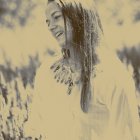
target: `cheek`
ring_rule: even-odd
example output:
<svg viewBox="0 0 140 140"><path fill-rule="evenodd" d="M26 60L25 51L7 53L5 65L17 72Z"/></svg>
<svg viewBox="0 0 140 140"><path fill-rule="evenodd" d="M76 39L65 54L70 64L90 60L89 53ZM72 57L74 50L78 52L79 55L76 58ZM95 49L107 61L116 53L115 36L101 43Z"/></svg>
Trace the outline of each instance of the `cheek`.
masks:
<svg viewBox="0 0 140 140"><path fill-rule="evenodd" d="M62 30L64 31L65 29L64 20L62 19L60 19L57 23L61 29Z"/></svg>

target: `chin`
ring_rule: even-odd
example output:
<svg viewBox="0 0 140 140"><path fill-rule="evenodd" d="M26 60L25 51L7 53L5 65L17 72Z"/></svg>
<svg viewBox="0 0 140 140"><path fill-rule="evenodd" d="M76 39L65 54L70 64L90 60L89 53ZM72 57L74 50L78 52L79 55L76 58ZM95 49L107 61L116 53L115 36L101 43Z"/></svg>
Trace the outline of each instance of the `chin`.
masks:
<svg viewBox="0 0 140 140"><path fill-rule="evenodd" d="M65 48L66 47L65 42L66 41L61 41L63 42L59 42L59 45L61 48Z"/></svg>

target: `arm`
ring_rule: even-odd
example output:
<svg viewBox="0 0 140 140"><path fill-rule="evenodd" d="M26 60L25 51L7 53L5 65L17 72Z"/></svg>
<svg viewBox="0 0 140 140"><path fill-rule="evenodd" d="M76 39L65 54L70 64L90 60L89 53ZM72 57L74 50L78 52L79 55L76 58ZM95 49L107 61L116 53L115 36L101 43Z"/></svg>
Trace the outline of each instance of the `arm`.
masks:
<svg viewBox="0 0 140 140"><path fill-rule="evenodd" d="M111 106L110 111L110 128L113 134L114 133L121 138L122 138L125 140L135 140L139 137L138 135L139 127L138 114L138 110L136 102L135 91L134 86L130 81L128 85L129 86L125 86L122 88L119 87L121 86L118 86L112 95L110 101L111 101L110 106ZM115 132L112 131L114 130Z"/></svg>
<svg viewBox="0 0 140 140"><path fill-rule="evenodd" d="M35 139L35 138L39 138L40 136L44 136L45 138L45 133L43 131L43 110L44 112L43 104L42 93L45 93L44 86L45 88L45 83L43 77L45 78L43 72L44 68L40 68L35 78L35 87L33 91L33 95L32 102L29 107L29 110L28 119L24 126L24 131L26 136L28 137L30 136ZM45 139L46 138L42 139L45 140Z"/></svg>

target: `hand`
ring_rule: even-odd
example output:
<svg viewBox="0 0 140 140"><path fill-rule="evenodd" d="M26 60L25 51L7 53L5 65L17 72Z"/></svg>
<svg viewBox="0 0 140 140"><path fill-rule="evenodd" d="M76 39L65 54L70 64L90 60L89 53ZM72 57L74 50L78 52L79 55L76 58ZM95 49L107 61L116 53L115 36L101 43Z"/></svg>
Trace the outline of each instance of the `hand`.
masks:
<svg viewBox="0 0 140 140"><path fill-rule="evenodd" d="M64 59L61 59L56 62L50 67L53 71L55 75L54 77L57 81L58 82L68 84L70 83L72 79L72 75L73 73L69 65L68 66L68 62Z"/></svg>

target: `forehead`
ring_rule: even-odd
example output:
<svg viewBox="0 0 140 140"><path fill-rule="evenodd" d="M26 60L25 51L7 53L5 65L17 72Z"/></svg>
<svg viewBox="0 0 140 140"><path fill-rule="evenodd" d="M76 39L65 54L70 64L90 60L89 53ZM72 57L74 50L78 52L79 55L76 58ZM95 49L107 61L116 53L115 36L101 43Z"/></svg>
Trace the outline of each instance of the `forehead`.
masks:
<svg viewBox="0 0 140 140"><path fill-rule="evenodd" d="M60 12L61 10L57 3L54 1L47 4L46 13L47 18L48 17L54 13L56 12Z"/></svg>

